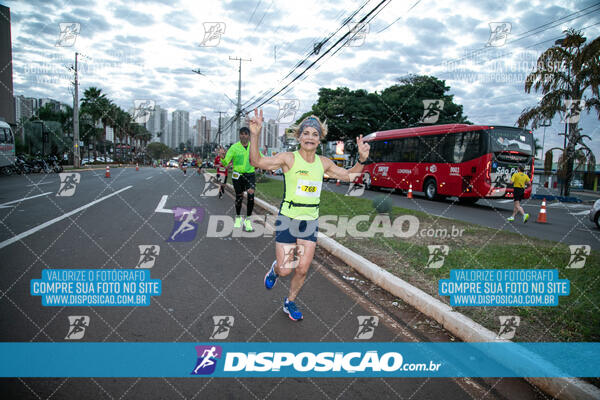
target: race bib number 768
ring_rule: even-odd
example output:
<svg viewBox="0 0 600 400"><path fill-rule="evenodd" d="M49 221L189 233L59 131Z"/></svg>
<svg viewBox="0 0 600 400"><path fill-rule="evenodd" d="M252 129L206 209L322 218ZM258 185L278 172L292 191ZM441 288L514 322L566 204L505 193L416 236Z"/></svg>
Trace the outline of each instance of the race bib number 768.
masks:
<svg viewBox="0 0 600 400"><path fill-rule="evenodd" d="M322 186L322 182L316 181L301 180L299 179L297 183L296 191L296 195L307 197L319 197L321 190Z"/></svg>

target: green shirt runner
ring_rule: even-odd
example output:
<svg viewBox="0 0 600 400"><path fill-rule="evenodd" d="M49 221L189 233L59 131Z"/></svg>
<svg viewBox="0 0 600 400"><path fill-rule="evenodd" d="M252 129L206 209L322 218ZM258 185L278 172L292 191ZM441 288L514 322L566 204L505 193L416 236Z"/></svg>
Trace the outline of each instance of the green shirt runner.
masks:
<svg viewBox="0 0 600 400"><path fill-rule="evenodd" d="M255 168L249 163L249 152L250 144L246 148L238 141L230 147L226 154L223 164L226 167L233 159L233 171L240 173L255 173Z"/></svg>

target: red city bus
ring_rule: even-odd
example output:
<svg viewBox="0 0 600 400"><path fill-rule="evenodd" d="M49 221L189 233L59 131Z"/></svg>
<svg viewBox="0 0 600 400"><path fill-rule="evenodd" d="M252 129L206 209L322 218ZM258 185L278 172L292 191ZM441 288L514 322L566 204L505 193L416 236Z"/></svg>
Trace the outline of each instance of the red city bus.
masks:
<svg viewBox="0 0 600 400"><path fill-rule="evenodd" d="M513 189L510 183L510 177L521 164L528 176L533 177L534 147L532 131L511 127L482 125L446 124L376 132L368 135L364 138L370 145L370 157L373 162L364 167L362 181L367 188L388 188L407 190L411 184L414 191L422 191L429 200L455 196L462 202L474 203L481 198L513 198ZM531 186L525 190L525 199L531 196Z"/></svg>

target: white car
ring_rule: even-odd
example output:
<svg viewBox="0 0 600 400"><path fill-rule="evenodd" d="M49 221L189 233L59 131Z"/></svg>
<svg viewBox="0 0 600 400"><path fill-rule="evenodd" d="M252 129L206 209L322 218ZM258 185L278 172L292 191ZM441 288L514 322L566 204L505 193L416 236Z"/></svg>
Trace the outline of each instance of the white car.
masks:
<svg viewBox="0 0 600 400"><path fill-rule="evenodd" d="M179 162L176 160L171 160L167 163L167 167L170 167L179 168Z"/></svg>

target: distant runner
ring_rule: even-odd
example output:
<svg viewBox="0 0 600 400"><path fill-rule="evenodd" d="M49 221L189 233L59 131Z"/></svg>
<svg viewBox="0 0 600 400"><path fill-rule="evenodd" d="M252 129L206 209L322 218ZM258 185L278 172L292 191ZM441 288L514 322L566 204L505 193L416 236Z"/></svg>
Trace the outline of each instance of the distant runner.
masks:
<svg viewBox="0 0 600 400"><path fill-rule="evenodd" d="M227 181L228 175L228 171L226 167L222 163L222 161L225 157L225 150L221 145L218 150L218 153L214 160L214 165L216 169L217 173L217 178L220 183L219 195L217 197L222 198Z"/></svg>
<svg viewBox="0 0 600 400"><path fill-rule="evenodd" d="M518 168L518 172L512 175L510 180L513 184L514 207L511 217L507 218L507 221L513 222L517 213L521 213L523 216L523 223L526 223L529 218L529 214L524 212L524 211L520 204L524 197L525 188L529 186L531 182L529 176L523 173L524 169L521 165Z"/></svg>
<svg viewBox="0 0 600 400"><path fill-rule="evenodd" d="M328 158L316 155L316 151L321 141L327 135L327 127L315 116L306 117L295 131L295 135L300 145L299 151L279 153L271 157L261 157L258 147L263 119L263 113L256 110L249 125L251 133L250 148L250 161L253 166L266 170L275 170L281 167L284 174L284 194L276 224L276 258L264 279L265 288L271 289L279 276L286 276L295 271L291 281L288 297L284 299L283 310L294 321L302 320L303 316L295 304L295 299L303 285L315 252L318 228L319 206L324 172L332 178L350 182L355 178L349 174L358 175L362 172L363 164L368 160L370 146L363 142L362 135L356 138L359 157L359 162L349 170L337 166ZM291 256L285 251L293 246L304 250L298 253L299 261L291 266L284 261Z"/></svg>

